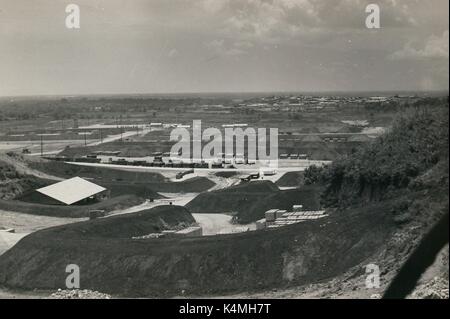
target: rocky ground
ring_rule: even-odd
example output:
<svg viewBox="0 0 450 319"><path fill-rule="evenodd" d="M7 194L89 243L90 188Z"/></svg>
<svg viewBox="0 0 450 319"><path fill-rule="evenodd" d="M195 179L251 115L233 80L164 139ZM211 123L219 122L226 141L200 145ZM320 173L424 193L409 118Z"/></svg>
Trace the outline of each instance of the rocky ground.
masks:
<svg viewBox="0 0 450 319"><path fill-rule="evenodd" d="M58 289L58 291L50 295L49 299L112 299L111 295L106 294L98 292L99 291L85 290L87 289L82 290L78 289L68 290L64 290Z"/></svg>
<svg viewBox="0 0 450 319"><path fill-rule="evenodd" d="M449 299L449 281L443 278L436 277L434 279L417 287L411 296L412 299Z"/></svg>

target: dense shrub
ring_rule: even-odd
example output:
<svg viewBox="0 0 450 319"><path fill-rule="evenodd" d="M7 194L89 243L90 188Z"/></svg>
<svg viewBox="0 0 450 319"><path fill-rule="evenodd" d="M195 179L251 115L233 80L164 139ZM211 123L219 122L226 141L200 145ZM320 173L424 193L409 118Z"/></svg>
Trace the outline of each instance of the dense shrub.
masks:
<svg viewBox="0 0 450 319"><path fill-rule="evenodd" d="M323 199L328 206L347 206L356 202L377 200L392 196L397 190L411 187L417 183L415 179L441 161L448 161L448 105L446 106L429 108L425 107L415 108L398 116L389 132L372 142L358 149L355 153L336 161L328 167L321 169L312 167L305 172L306 183L315 183L319 182L325 185Z"/></svg>

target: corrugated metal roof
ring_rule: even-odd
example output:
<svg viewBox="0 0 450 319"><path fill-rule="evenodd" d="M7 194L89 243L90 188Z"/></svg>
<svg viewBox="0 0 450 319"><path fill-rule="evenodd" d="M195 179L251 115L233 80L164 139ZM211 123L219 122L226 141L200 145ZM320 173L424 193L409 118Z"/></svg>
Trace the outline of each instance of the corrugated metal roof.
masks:
<svg viewBox="0 0 450 319"><path fill-rule="evenodd" d="M38 192L50 197L65 204L70 205L77 202L106 190L105 188L83 179L79 177L73 177L75 178L68 179L43 188L37 189Z"/></svg>

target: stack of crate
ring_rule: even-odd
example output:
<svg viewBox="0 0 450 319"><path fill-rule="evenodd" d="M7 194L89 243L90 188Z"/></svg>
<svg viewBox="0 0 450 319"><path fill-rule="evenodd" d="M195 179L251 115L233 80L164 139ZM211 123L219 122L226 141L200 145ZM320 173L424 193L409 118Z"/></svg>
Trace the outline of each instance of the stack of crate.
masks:
<svg viewBox="0 0 450 319"><path fill-rule="evenodd" d="M276 228L297 223L303 222L307 220L313 220L321 218L326 217L325 211L302 211L304 206L300 205L294 205L292 213L285 210L275 209L268 210L265 214L265 219L260 220L256 222L257 229L270 228Z"/></svg>

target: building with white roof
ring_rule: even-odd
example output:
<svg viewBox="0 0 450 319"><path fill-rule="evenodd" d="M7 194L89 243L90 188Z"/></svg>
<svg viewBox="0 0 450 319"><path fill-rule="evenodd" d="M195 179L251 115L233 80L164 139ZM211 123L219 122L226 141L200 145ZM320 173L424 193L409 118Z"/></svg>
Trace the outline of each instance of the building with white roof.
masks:
<svg viewBox="0 0 450 319"><path fill-rule="evenodd" d="M103 187L86 180L79 177L74 177L36 190L37 192L50 198L58 202L66 205L70 205L83 202L83 201L94 200L99 199L100 196L104 196L107 190L107 189Z"/></svg>

